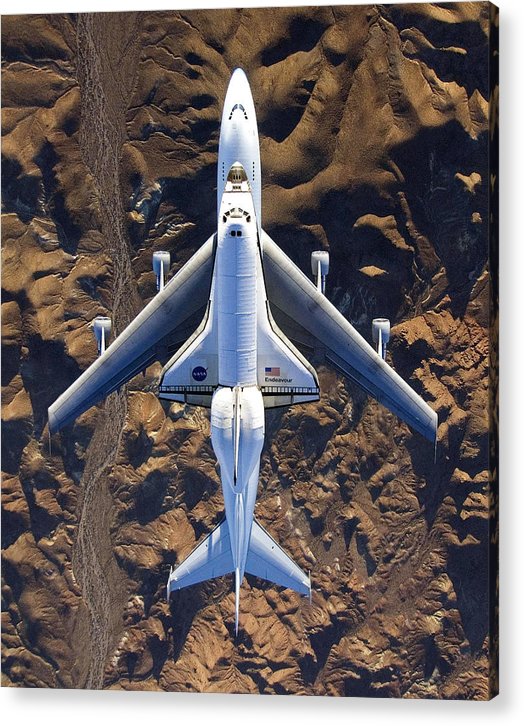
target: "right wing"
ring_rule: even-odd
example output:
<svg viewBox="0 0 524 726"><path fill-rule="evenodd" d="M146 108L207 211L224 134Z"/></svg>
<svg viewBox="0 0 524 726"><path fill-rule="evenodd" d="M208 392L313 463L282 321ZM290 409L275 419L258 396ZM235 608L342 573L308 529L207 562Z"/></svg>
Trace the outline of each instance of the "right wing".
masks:
<svg viewBox="0 0 524 726"><path fill-rule="evenodd" d="M180 342L180 332L200 309L205 309L210 293L215 246L214 234L190 259L150 302L105 351L48 409L49 429L54 432L71 422L82 413L103 399L157 360L166 360Z"/></svg>
<svg viewBox="0 0 524 726"><path fill-rule="evenodd" d="M438 421L436 412L385 362L343 316L265 232L263 232L263 258L264 274L268 298L275 312L285 313L277 322L291 339L294 331L285 329L285 319L296 322L309 335L310 341L317 341L324 350L325 360L353 380L377 400L432 442L436 441Z"/></svg>

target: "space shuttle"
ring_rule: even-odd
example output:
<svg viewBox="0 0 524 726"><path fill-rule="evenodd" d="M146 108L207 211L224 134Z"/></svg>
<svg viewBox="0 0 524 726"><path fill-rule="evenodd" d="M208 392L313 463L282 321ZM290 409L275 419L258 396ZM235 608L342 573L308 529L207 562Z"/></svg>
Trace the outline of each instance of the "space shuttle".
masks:
<svg viewBox="0 0 524 726"><path fill-rule="evenodd" d="M170 258L166 251L156 251L152 262L157 275L157 294L132 322L109 346L110 322L106 317L93 321L100 355L48 409L50 433L56 432L158 360L163 364L158 393L161 399L210 408L211 440L220 468L225 514L223 521L168 575L167 598L176 590L232 572L235 591L235 633L239 626L239 600L242 580L247 573L310 597L311 579L254 518L260 462L265 436L265 408L315 402L320 395L317 373L296 344L315 351L315 357L350 379L431 442L436 442L437 414L386 362L386 348L390 333L389 321L380 317L372 322L373 348L325 296L325 282L329 267L329 253L322 249L311 254L313 282L292 262L262 228L260 151L255 108L247 78L242 69L234 70L225 96L220 133L217 176L217 222L216 231L166 284ZM201 322L187 338L187 331L195 318Z"/></svg>

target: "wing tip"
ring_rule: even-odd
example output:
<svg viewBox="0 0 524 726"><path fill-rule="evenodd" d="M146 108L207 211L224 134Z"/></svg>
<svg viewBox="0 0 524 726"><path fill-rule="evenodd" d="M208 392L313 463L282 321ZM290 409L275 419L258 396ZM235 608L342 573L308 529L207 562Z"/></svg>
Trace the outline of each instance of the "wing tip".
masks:
<svg viewBox="0 0 524 726"><path fill-rule="evenodd" d="M434 459L433 463L436 464L437 458L437 452L438 430L438 424L439 426L438 417L438 413L432 409L434 415L433 417L432 435L431 439L433 443L434 449Z"/></svg>
<svg viewBox="0 0 524 726"><path fill-rule="evenodd" d="M171 592L171 588L170 588L173 571L173 567L171 565L168 580L166 586L166 600L168 604L170 601Z"/></svg>
<svg viewBox="0 0 524 726"><path fill-rule="evenodd" d="M436 414L436 416L433 439L434 449L434 459L433 463L436 464L437 460L437 453L438 431L438 417Z"/></svg>
<svg viewBox="0 0 524 726"><path fill-rule="evenodd" d="M424 421L419 420L411 423L412 428L419 432L425 439L436 446L438 434L438 425L439 425L437 412L430 408L428 404L425 404L427 414ZM407 420L403 417L399 416L403 420ZM411 422L407 422L409 426Z"/></svg>
<svg viewBox="0 0 524 726"><path fill-rule="evenodd" d="M58 418L56 414L53 409L53 406L48 408L48 427L50 435L56 433L60 427Z"/></svg>

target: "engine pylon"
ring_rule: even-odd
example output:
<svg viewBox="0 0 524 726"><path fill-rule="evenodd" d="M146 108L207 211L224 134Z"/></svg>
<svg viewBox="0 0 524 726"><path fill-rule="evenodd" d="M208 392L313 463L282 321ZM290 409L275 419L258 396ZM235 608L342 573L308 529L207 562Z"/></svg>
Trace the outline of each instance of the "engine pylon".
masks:
<svg viewBox="0 0 524 726"><path fill-rule="evenodd" d="M109 317L101 316L97 316L94 320L92 326L94 335L96 339L98 348L98 355L101 356L105 351L107 346L107 342L110 336L111 330L111 320Z"/></svg>
<svg viewBox="0 0 524 726"><path fill-rule="evenodd" d="M155 272L156 278L157 291L162 291L165 285L165 281L171 264L170 255L169 251L154 251L152 261L153 271Z"/></svg>
<svg viewBox="0 0 524 726"><path fill-rule="evenodd" d="M325 294L325 288L326 278L329 272L329 252L322 250L316 250L311 253L311 263L312 273L318 290L323 294Z"/></svg>
<svg viewBox="0 0 524 726"><path fill-rule="evenodd" d="M372 320L372 338L377 348L377 352L385 361L386 355L387 343L389 342L390 336L390 321L385 318L377 318Z"/></svg>

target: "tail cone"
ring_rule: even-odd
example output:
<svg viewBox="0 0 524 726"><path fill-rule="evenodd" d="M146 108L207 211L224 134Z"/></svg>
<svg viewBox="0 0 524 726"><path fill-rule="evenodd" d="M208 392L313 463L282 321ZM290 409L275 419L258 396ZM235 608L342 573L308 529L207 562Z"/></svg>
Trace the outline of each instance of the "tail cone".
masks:
<svg viewBox="0 0 524 726"><path fill-rule="evenodd" d="M238 634L239 608L240 583L240 575L239 568L236 568L235 571L235 636L239 635Z"/></svg>

